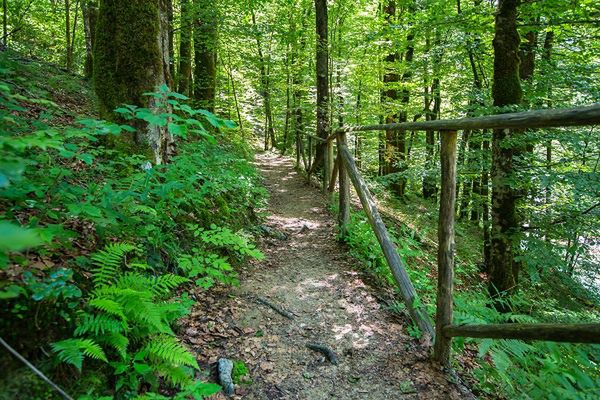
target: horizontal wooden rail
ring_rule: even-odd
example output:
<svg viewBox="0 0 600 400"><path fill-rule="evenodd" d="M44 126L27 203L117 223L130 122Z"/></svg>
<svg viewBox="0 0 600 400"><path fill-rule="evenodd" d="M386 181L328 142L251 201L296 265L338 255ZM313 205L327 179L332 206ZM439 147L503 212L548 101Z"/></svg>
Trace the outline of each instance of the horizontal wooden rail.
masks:
<svg viewBox="0 0 600 400"><path fill-rule="evenodd" d="M428 334L432 339L435 335L432 323L423 305L418 305L418 297L409 277L405 267L397 252L396 248L378 211L374 200L368 188L366 183L360 173L346 144L340 141L338 144L338 154L340 154L343 166L354 186L358 195L366 215L380 245L390 268L393 276L399 288L407 309L411 317L424 334Z"/></svg>
<svg viewBox="0 0 600 400"><path fill-rule="evenodd" d="M383 124L338 128L335 133L379 130L441 130L448 131L465 130L510 128L514 129L581 126L600 124L600 103L590 106L556 110L552 109L500 114L480 117L445 120Z"/></svg>
<svg viewBox="0 0 600 400"><path fill-rule="evenodd" d="M546 323L532 324L519 324L508 323L504 324L459 325L448 325L443 328L444 335L451 337L466 337L479 338L502 339L537 340L559 342L584 343L593 343L600 344L600 323L582 324L550 324Z"/></svg>

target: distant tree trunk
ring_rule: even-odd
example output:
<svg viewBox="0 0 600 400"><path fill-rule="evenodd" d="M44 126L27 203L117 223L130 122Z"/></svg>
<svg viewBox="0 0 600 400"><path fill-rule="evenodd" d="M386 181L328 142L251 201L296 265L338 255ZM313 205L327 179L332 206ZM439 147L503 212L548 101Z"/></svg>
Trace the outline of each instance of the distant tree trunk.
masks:
<svg viewBox="0 0 600 400"><path fill-rule="evenodd" d="M391 44L387 55L384 60L384 64L382 100L385 112L385 123L393 123L398 122L398 115L395 102L398 98L397 83L400 79L397 69L397 63L399 59L399 54L395 49L395 45ZM399 134L398 130L385 130L385 142L383 160L382 174L385 175L397 172L397 161L396 156L398 152L396 139ZM389 0L386 4L384 8L385 19L386 25L390 32L390 36L394 25L397 24L396 17L396 2L393 0ZM392 103L391 108L388 103Z"/></svg>
<svg viewBox="0 0 600 400"><path fill-rule="evenodd" d="M71 70L73 61L73 53L71 45L72 44L71 39L71 34L70 11L70 0L65 0L65 29L66 51L66 56L65 61L66 59L65 65L67 70Z"/></svg>
<svg viewBox="0 0 600 400"><path fill-rule="evenodd" d="M490 264L491 268L490 279L490 293L495 301L495 306L502 311L509 311L506 300L517 289L519 270L519 264L515 259L519 250L518 236L519 222L516 207L518 193L511 185L510 180L513 173L513 158L517 151L515 147L508 145L507 140L515 134L507 129L497 129L493 131L492 152L492 223ZM520 39L517 29L517 13L519 0L499 0L495 21L494 56L494 79L492 91L495 107L501 107L520 104L522 100L522 92L519 71L520 60L518 55Z"/></svg>
<svg viewBox="0 0 600 400"><path fill-rule="evenodd" d="M415 34L413 29L410 29L407 35L407 48L404 55L405 69L400 80L403 84L403 88L401 92L401 109L399 113L398 122L407 122L408 118L408 109L410 101L410 90L407 85L411 79L413 74L412 69L412 63L414 56L414 42ZM393 144L396 150L395 159L395 168L398 172L402 173L407 170L406 159L407 148L406 143L406 131L399 131ZM393 192L399 196L404 196L406 188L407 181L405 177L400 177L393 182L391 187ZM414 3L411 3L409 9L414 12Z"/></svg>
<svg viewBox="0 0 600 400"><path fill-rule="evenodd" d="M8 7L7 0L3 0L2 2L3 6L3 31L2 42L4 47L8 46L7 45L8 33Z"/></svg>
<svg viewBox="0 0 600 400"><path fill-rule="evenodd" d="M271 97L269 73L267 66L267 62L264 55L261 38L261 34L258 29L255 12L253 8L250 8L256 43L257 45L257 51L259 59L259 67L261 82L261 94L263 98L263 102L265 113L264 149L267 150L275 146L275 134L273 124L271 101Z"/></svg>
<svg viewBox="0 0 600 400"><path fill-rule="evenodd" d="M491 249L490 214L489 191L489 169L485 162L482 167L481 180L481 190L482 208L483 242L483 254L484 258L483 269L486 273L490 271L490 257ZM482 151L484 157L490 152L490 141L484 137L482 144ZM486 135L485 130L481 134Z"/></svg>
<svg viewBox="0 0 600 400"><path fill-rule="evenodd" d="M173 0L164 0L164 6L166 14L167 21L166 30L166 37L168 41L168 62L169 70L172 82L171 81L170 88L176 91L176 87L174 86L175 70L175 52L173 32L174 32L173 25L174 19L173 4Z"/></svg>
<svg viewBox="0 0 600 400"><path fill-rule="evenodd" d="M217 47L218 15L215 2L211 0L194 0L194 25L193 30L195 61L194 76L194 99L199 102L200 107L212 112L215 112L216 80Z"/></svg>
<svg viewBox="0 0 600 400"><path fill-rule="evenodd" d="M317 36L316 43L316 84L317 94L316 107L317 137L326 138L329 134L329 67L328 62L329 58L328 45L328 23L327 0L315 0L316 18L316 32ZM324 159L324 154L325 144L319 142L316 147L315 157L310 171L313 172L322 166Z"/></svg>
<svg viewBox="0 0 600 400"><path fill-rule="evenodd" d="M180 33L179 56L179 62L177 74L177 91L185 95L190 95L190 86L192 71L192 52L193 18L194 14L190 0L181 0L181 12Z"/></svg>
<svg viewBox="0 0 600 400"><path fill-rule="evenodd" d="M355 132L355 150L354 154L356 161L357 168L360 169L362 168L362 137L360 132ZM356 125L361 125L361 100L362 84L362 80L359 80L358 85L358 89L356 98L355 115L355 121Z"/></svg>
<svg viewBox="0 0 600 400"><path fill-rule="evenodd" d="M122 104L130 104L149 108L156 112L170 111L155 99L143 94L154 90L170 81L168 66L168 34L164 0L131 0L126 2L118 0L105 0L100 3L93 57L94 85L99 102L101 117L116 120L113 110ZM146 155L158 164L168 161L171 139L166 127L151 126L144 122L135 121L136 133L130 138L122 135L126 143L116 144Z"/></svg>
<svg viewBox="0 0 600 400"><path fill-rule="evenodd" d="M85 41L86 51L86 55L84 67L84 75L87 79L91 79L93 75L93 49L96 31L96 23L98 16L98 6L96 1L83 1L82 8L84 23Z"/></svg>
<svg viewBox="0 0 600 400"><path fill-rule="evenodd" d="M545 37L543 46L542 61L545 64L544 67L547 68L550 66L552 49L554 40L554 31L548 31ZM547 173L550 174L552 169L552 140L548 140L546 143L546 165ZM546 189L545 198L545 203L550 205L552 194L552 187L549 182ZM551 94L551 88L542 77L544 87L544 91L545 96L549 99ZM550 105L552 101L548 100L548 104Z"/></svg>
<svg viewBox="0 0 600 400"><path fill-rule="evenodd" d="M238 123L241 134L242 132L242 137L244 136L243 125L239 103L237 93L234 76L233 75L233 71L231 63L231 58L228 54L228 65L226 66L226 70L228 74L230 80L234 101L234 105L236 109L236 114L238 119Z"/></svg>
<svg viewBox="0 0 600 400"><path fill-rule="evenodd" d="M285 62L286 80L286 107L284 129L284 133L281 148L281 155L285 155L288 148L288 138L290 129L291 109L291 92L290 88L291 84L290 63L290 45L288 42Z"/></svg>
<svg viewBox="0 0 600 400"><path fill-rule="evenodd" d="M426 120L434 120L439 119L440 115L441 102L440 79L440 66L442 53L439 47L441 40L439 29L435 29L434 52L432 59L433 64L430 96L428 95L425 96L425 116ZM429 199L435 197L437 190L437 172L433 172L435 161L435 138L434 131L426 131L426 174L423 179L423 186L422 190L424 198ZM427 87L430 82L426 82Z"/></svg>

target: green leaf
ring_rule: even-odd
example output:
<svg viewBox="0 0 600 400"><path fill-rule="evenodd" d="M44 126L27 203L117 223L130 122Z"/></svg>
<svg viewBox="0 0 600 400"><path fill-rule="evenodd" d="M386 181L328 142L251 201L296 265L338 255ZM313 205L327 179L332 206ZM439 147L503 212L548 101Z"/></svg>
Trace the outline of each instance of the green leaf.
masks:
<svg viewBox="0 0 600 400"><path fill-rule="evenodd" d="M0 251L19 251L41 245L45 242L40 237L39 233L33 229L27 229L2 220L0 223Z"/></svg>

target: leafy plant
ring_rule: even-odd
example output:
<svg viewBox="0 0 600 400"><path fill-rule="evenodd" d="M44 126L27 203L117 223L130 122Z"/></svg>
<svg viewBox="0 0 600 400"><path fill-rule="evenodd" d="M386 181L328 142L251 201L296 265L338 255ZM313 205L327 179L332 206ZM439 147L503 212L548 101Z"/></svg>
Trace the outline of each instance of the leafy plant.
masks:
<svg viewBox="0 0 600 400"><path fill-rule="evenodd" d="M171 294L173 289L186 282L186 278L171 274L151 275L146 272L151 268L141 262L127 261L126 257L138 250L135 246L123 243L116 243L91 256L93 265L92 274L94 286L87 300L87 307L79 314L73 338L54 343L52 347L62 361L74 365L78 370L82 370L84 357L109 363L117 377L115 390L137 391L141 383L145 382L155 389L158 385L157 377L163 377L174 385L185 386L192 381L189 368L198 370L198 365L194 357L175 337L170 325L175 320L188 312L189 304Z"/></svg>

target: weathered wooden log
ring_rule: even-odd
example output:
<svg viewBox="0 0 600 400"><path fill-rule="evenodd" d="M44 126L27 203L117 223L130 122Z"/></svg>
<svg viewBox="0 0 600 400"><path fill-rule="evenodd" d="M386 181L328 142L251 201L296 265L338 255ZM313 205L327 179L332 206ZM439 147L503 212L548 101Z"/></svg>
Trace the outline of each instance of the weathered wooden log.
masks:
<svg viewBox="0 0 600 400"><path fill-rule="evenodd" d="M438 226L438 252L437 256L438 270L438 278L436 308L436 334L434 346L434 358L443 365L449 365L451 346L451 338L443 334L442 327L452 324L452 319L454 264L454 249L455 245L454 236L454 214L456 198L456 153L457 131L452 132L442 132L440 157L441 161L441 191Z"/></svg>
<svg viewBox="0 0 600 400"><path fill-rule="evenodd" d="M600 323L580 324L547 323L533 324L527 324L507 323L505 324L457 325L450 325L444 326L442 330L445 336L452 337L466 337L479 338L502 339L537 340L559 342L584 343L600 343Z"/></svg>
<svg viewBox="0 0 600 400"><path fill-rule="evenodd" d="M339 165L339 205L338 222L341 238L345 237L347 234L347 228L350 218L350 191L348 174L343 164L339 150L338 151L336 163ZM340 133L337 138L337 142L338 150L342 145L347 147L347 139L345 133Z"/></svg>
<svg viewBox="0 0 600 400"><path fill-rule="evenodd" d="M600 123L600 105L591 105L593 106L580 107L569 109L558 109L529 111L514 113L510 113L479 117L448 120L438 120L415 122L384 124L338 128L336 132L349 132L379 130L441 130L445 131L491 129L500 129L504 128L511 129L539 128L595 125Z"/></svg>
<svg viewBox="0 0 600 400"><path fill-rule="evenodd" d="M411 317L424 334L428 334L431 338L435 336L433 327L429 317L423 305L418 305L418 298L404 265L396 250L396 246L394 245L377 209L375 202L368 188L366 183L360 174L347 145L339 143L338 147L338 151L343 162L343 167L347 172L355 188L370 224L376 236L396 282L399 288L405 304Z"/></svg>

